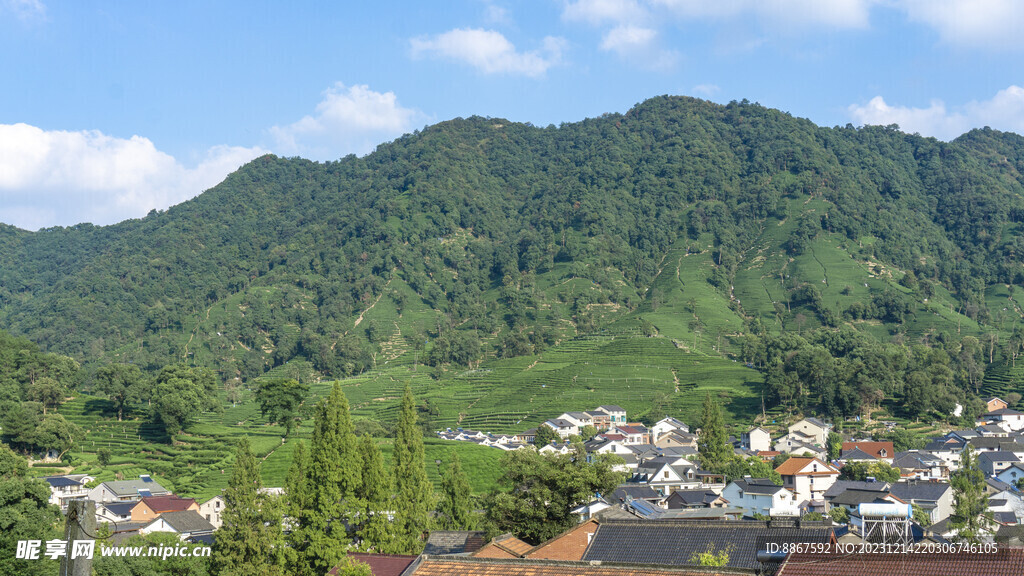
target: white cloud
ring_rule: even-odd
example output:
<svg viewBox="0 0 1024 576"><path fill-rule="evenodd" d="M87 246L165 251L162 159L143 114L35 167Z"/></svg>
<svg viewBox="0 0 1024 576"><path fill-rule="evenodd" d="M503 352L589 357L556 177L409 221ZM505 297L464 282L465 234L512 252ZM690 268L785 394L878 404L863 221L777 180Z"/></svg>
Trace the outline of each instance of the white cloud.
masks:
<svg viewBox="0 0 1024 576"><path fill-rule="evenodd" d="M637 22L646 19L648 11L635 0L578 0L565 5L562 15L563 19L569 21L580 21L595 25L610 23L616 24L628 22Z"/></svg>
<svg viewBox="0 0 1024 576"><path fill-rule="evenodd" d="M46 6L38 0L0 0L0 8L10 12L23 22L45 19L47 11Z"/></svg>
<svg viewBox="0 0 1024 576"><path fill-rule="evenodd" d="M269 131L276 144L274 151L286 156L299 155L319 160L339 158L350 153L364 154L372 151L378 143L392 139L412 130L414 121L423 117L418 111L400 106L393 92L375 92L365 85L347 87L340 82L324 92L322 101L317 105L315 113L286 126L274 126Z"/></svg>
<svg viewBox="0 0 1024 576"><path fill-rule="evenodd" d="M615 27L606 33L600 46L602 50L613 51L623 53L649 47L656 38L658 34L656 30L650 28L628 25L624 25Z"/></svg>
<svg viewBox="0 0 1024 576"><path fill-rule="evenodd" d="M560 63L565 40L549 36L545 38L540 49L528 52L521 52L499 32L493 30L475 29L454 29L433 37L419 37L410 41L413 56L431 55L460 61L470 65L486 74L506 74L533 77L543 76L549 68Z"/></svg>
<svg viewBox="0 0 1024 576"><path fill-rule="evenodd" d="M902 7L912 21L922 22L934 28L943 40L952 44L984 48L1021 48L1021 36L1024 32L1024 4L1018 0L900 0Z"/></svg>
<svg viewBox="0 0 1024 576"><path fill-rule="evenodd" d="M509 12L506 8L493 4L489 3L485 6L484 13L484 20L489 23L494 24L508 24L512 21Z"/></svg>
<svg viewBox="0 0 1024 576"><path fill-rule="evenodd" d="M879 4L882 0L721 0L717 1L697 0L653 0L655 4L667 8L679 17L705 19L728 19L750 15L769 23L786 28L805 28L815 26L826 26L836 28L866 28L869 24L870 11L874 5Z"/></svg>
<svg viewBox="0 0 1024 576"><path fill-rule="evenodd" d="M851 117L858 125L883 125L898 124L904 132L936 137L942 140L950 140L973 128L988 126L996 129L1024 134L1024 88L1015 85L1000 91L990 100L969 102L956 110L949 110L942 101L933 100L927 108L920 108L890 105L880 96L873 97L866 105L851 105L848 110Z"/></svg>
<svg viewBox="0 0 1024 576"><path fill-rule="evenodd" d="M211 148L196 166L187 168L170 155L159 150L147 138L136 136L126 139L106 135L98 131L48 131L25 124L0 125L0 221L28 229L85 222L108 224L130 218L142 217L152 209L162 209L191 198L220 182L229 173L244 163L264 153L263 149L222 146Z"/></svg>
<svg viewBox="0 0 1024 576"><path fill-rule="evenodd" d="M663 70L672 69L678 60L678 52L662 49L658 44L658 31L652 28L632 25L620 25L611 29L604 34L600 47L602 50L614 52L623 58L640 67L655 70Z"/></svg>
<svg viewBox="0 0 1024 576"><path fill-rule="evenodd" d="M691 90L694 94L702 96L706 98L710 98L716 94L720 91L720 86L713 84L701 84L696 86Z"/></svg>

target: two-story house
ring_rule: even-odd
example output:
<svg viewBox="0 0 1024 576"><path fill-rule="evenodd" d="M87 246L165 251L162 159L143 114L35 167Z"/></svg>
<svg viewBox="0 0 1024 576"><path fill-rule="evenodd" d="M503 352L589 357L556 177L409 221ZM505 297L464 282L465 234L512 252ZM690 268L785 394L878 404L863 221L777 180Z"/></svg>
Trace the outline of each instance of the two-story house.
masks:
<svg viewBox="0 0 1024 576"><path fill-rule="evenodd" d="M722 492L722 497L727 500L730 507L743 509L747 515L759 514L768 516L772 510L779 510L796 511L798 503L795 494L789 489L775 484L768 478L752 478L747 476L742 479L735 480L725 487Z"/></svg>
<svg viewBox="0 0 1024 576"><path fill-rule="evenodd" d="M783 486L791 490L796 496L801 505L806 502L810 509L824 508L824 492L835 482L839 475L839 471L830 465L817 458L797 457L791 457L775 470L782 476Z"/></svg>
<svg viewBox="0 0 1024 576"><path fill-rule="evenodd" d="M185 498L172 495L168 496L161 496L145 497L139 500L131 510L131 520L134 522L148 522L161 515L168 512L187 510L199 511L199 506L195 499L191 498Z"/></svg>
<svg viewBox="0 0 1024 576"><path fill-rule="evenodd" d="M754 452L767 451L771 450L771 439L770 434L766 429L759 427L756 427L743 434L742 445L746 448Z"/></svg>
<svg viewBox="0 0 1024 576"><path fill-rule="evenodd" d="M607 413L609 417L609 426L614 426L622 424L626 424L626 420L627 412L622 408L616 405L604 405L596 408L596 411Z"/></svg>
<svg viewBox="0 0 1024 576"><path fill-rule="evenodd" d="M655 443L665 435L671 432L676 432L689 433L689 427L681 421L671 417L667 417L660 420L650 427L651 439Z"/></svg>
<svg viewBox="0 0 1024 576"><path fill-rule="evenodd" d="M822 447L826 446L827 436L833 426L813 417L809 417L803 419L792 425L788 429L789 435L796 435L798 440L805 438L811 439L810 443Z"/></svg>
<svg viewBox="0 0 1024 576"><path fill-rule="evenodd" d="M44 477L43 480L49 484L51 494L49 502L54 505L60 506L62 510L66 510L69 501L76 499L87 499L90 491L86 484L94 479L84 475L69 475L67 476L54 476Z"/></svg>

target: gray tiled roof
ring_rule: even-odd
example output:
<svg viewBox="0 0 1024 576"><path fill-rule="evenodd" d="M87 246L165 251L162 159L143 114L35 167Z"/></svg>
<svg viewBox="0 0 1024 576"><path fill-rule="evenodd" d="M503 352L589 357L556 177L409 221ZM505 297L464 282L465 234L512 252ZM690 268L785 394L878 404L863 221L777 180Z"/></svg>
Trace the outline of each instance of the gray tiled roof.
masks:
<svg viewBox="0 0 1024 576"><path fill-rule="evenodd" d="M486 532L480 531L431 531L423 553L432 555L449 554L465 554L474 552L482 547L485 543Z"/></svg>
<svg viewBox="0 0 1024 576"><path fill-rule="evenodd" d="M836 480L829 489L825 491L824 496L827 500L836 496L849 489L870 490L885 492L889 492L889 483L885 482L850 481L848 480Z"/></svg>
<svg viewBox="0 0 1024 576"><path fill-rule="evenodd" d="M952 488L949 484L941 482L897 482L892 485L890 493L904 501L936 501L943 497Z"/></svg>
<svg viewBox="0 0 1024 576"><path fill-rule="evenodd" d="M746 493L755 494L765 494L772 495L785 488L777 485L769 479L765 478L752 478L750 479L738 479L734 481L738 488Z"/></svg>
<svg viewBox="0 0 1024 576"><path fill-rule="evenodd" d="M717 520L713 521L626 521L610 520L601 523L583 557L586 562L598 561L628 564L692 565L691 557L696 553L706 552L710 547L716 550L729 550L728 566L734 568L761 569L763 565L755 559L757 551L766 549L766 543L824 543L829 541L832 532L830 528L819 525L811 528L771 527L766 522Z"/></svg>
<svg viewBox="0 0 1024 576"><path fill-rule="evenodd" d="M154 480L147 481L140 479L125 480L119 481L110 481L102 483L115 495L121 496L138 495L140 490L148 490L152 495L164 494L168 491Z"/></svg>
<svg viewBox="0 0 1024 576"><path fill-rule="evenodd" d="M211 532L215 529L213 525L198 513L193 510L166 512L152 522L163 520L178 533L188 533Z"/></svg>

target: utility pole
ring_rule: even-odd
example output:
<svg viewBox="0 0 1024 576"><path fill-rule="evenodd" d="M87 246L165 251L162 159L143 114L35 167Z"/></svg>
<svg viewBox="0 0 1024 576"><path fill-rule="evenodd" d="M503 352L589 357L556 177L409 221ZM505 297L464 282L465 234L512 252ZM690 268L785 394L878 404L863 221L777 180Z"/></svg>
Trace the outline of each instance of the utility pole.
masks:
<svg viewBox="0 0 1024 576"><path fill-rule="evenodd" d="M59 576L92 576L92 558L95 553L96 518L95 513L95 502L91 500L72 500L69 502L64 533L64 539L66 543L66 553L61 559ZM91 547L87 554L77 545L75 541L87 541Z"/></svg>

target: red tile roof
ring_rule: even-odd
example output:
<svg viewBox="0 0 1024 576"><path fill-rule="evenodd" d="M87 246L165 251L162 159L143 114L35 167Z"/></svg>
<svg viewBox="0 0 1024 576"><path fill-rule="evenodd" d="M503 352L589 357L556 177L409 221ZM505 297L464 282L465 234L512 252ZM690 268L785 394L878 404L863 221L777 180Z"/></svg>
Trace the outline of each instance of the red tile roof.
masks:
<svg viewBox="0 0 1024 576"><path fill-rule="evenodd" d="M194 498L184 498L176 496L153 496L141 498L140 502L145 504L155 512L161 514L167 512L188 510L191 506L198 504Z"/></svg>
<svg viewBox="0 0 1024 576"><path fill-rule="evenodd" d="M816 458L802 457L790 457L775 470L781 475L795 475L799 474L806 475L824 475L839 474L835 469ZM818 472L800 472L811 463L816 462L822 466Z"/></svg>
<svg viewBox="0 0 1024 576"><path fill-rule="evenodd" d="M591 519L539 545L532 551L527 554L527 558L538 559L561 560L569 560L578 561L582 560L586 547L590 543L592 535L597 531L598 521Z"/></svg>
<svg viewBox="0 0 1024 576"><path fill-rule="evenodd" d="M348 557L370 566L372 576L400 576L417 558L417 556L398 555L363 553L349 553ZM334 576L338 574L340 566L336 566L328 572L328 576Z"/></svg>
<svg viewBox="0 0 1024 576"><path fill-rule="evenodd" d="M983 554L960 553L854 554L792 554L777 572L777 576L872 576L876 575L897 576L1007 576L1024 574L1024 548L1000 548L998 552Z"/></svg>
<svg viewBox="0 0 1024 576"><path fill-rule="evenodd" d="M842 442L842 451L859 449L877 458L894 458L895 452L893 442L882 442L867 441L863 442ZM886 452L883 454L883 450Z"/></svg>

